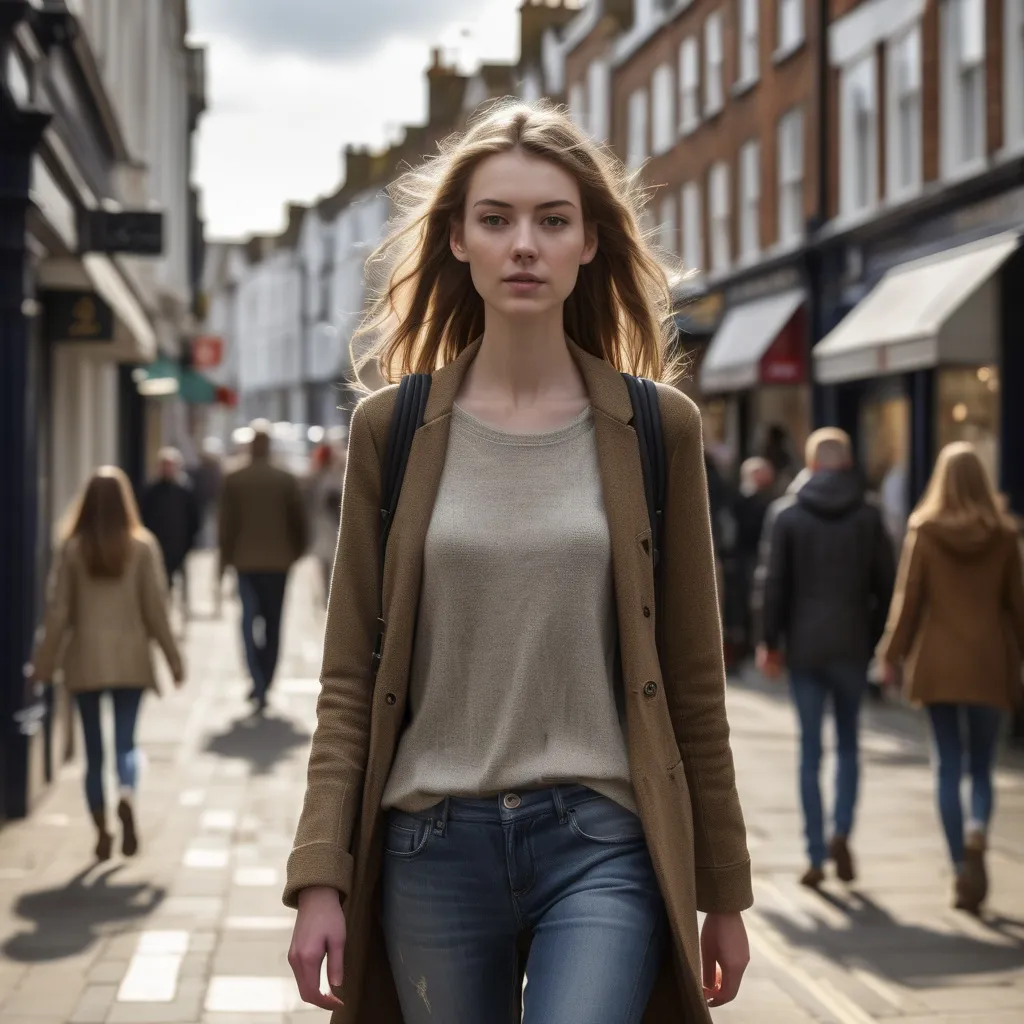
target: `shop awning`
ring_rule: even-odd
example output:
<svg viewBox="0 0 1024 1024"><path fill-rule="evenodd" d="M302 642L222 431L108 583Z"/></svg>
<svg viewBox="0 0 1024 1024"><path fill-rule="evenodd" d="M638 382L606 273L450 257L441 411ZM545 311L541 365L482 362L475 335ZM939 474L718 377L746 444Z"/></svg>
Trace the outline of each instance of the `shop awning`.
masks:
<svg viewBox="0 0 1024 1024"><path fill-rule="evenodd" d="M177 395L185 402L191 404L213 404L226 402L224 391L204 376L177 363L166 359L159 359L137 371L134 378L140 393L148 397L166 397Z"/></svg>
<svg viewBox="0 0 1024 1024"><path fill-rule="evenodd" d="M762 362L776 341L806 300L804 289L794 289L741 304L727 311L709 346L700 369L700 385L702 393L709 394L746 390L760 383L797 382L781 379L763 380ZM799 366L795 366L794 376L799 378ZM787 359L786 366L795 365Z"/></svg>
<svg viewBox="0 0 1024 1024"><path fill-rule="evenodd" d="M112 309L117 320L129 336L131 353L140 361L154 358L157 353L157 342L155 333L147 313L109 257L101 254L89 253L82 257L83 266L96 291Z"/></svg>
<svg viewBox="0 0 1024 1024"><path fill-rule="evenodd" d="M894 267L885 274L876 286L813 350L816 379L823 383L838 383L947 365L977 364L994 361L998 356L999 298L995 273L1021 243L1016 232L1009 232Z"/></svg>

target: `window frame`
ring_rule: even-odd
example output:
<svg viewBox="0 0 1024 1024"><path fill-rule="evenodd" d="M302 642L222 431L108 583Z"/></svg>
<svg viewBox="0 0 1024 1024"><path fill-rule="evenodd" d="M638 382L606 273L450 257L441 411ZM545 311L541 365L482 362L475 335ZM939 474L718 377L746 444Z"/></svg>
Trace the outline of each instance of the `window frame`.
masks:
<svg viewBox="0 0 1024 1024"><path fill-rule="evenodd" d="M804 197L806 156L805 113L802 106L795 106L786 111L778 120L776 128L778 185L777 204L777 244L782 247L800 244L805 236ZM794 148L797 152L796 159L790 159ZM790 218L795 212L796 220L791 225ZM795 195L795 204L791 203Z"/></svg>
<svg viewBox="0 0 1024 1024"><path fill-rule="evenodd" d="M760 213L761 209L761 148L759 139L752 138L743 143L739 151L738 167L739 191L738 211L739 215L739 229L738 256L741 263L755 262L759 258L761 251Z"/></svg>
<svg viewBox="0 0 1024 1024"><path fill-rule="evenodd" d="M651 86L651 152L654 157L665 154L674 146L676 139L676 121L674 115L675 83L672 65L666 61L658 65L652 73Z"/></svg>
<svg viewBox="0 0 1024 1024"><path fill-rule="evenodd" d="M679 62L680 118L679 131L682 136L689 135L700 126L702 117L701 74L701 46L697 35L690 35L681 42L679 52ZM692 56L692 64L687 64L687 55Z"/></svg>
<svg viewBox="0 0 1024 1024"><path fill-rule="evenodd" d="M840 209L842 217L857 217L873 210L879 202L878 160L879 120L877 53L873 49L862 54L841 69L840 86ZM859 92L866 100L863 114L850 107Z"/></svg>
<svg viewBox="0 0 1024 1024"><path fill-rule="evenodd" d="M797 50L805 43L807 30L806 21L805 0L777 0L776 7L775 29L776 33L776 47L775 54L776 60L781 60ZM792 39L786 39L786 33L790 26L792 17L795 12L795 18Z"/></svg>
<svg viewBox="0 0 1024 1024"><path fill-rule="evenodd" d="M886 197L893 200L916 194L921 189L923 174L923 71L922 24L916 22L898 35L889 38L886 48L887 117L886 122ZM902 61L907 57L906 48L914 40L915 82L911 88L904 90L901 78Z"/></svg>
<svg viewBox="0 0 1024 1024"><path fill-rule="evenodd" d="M709 14L703 25L704 65L703 113L705 118L710 118L721 112L725 105L724 58L724 27L722 13L720 9Z"/></svg>
<svg viewBox="0 0 1024 1024"><path fill-rule="evenodd" d="M687 270L703 274L705 260L704 245L703 194L700 179L695 179L684 183L681 189L680 214L680 237L681 257Z"/></svg>
<svg viewBox="0 0 1024 1024"><path fill-rule="evenodd" d="M737 0L737 85L742 88L758 81L760 76L760 0Z"/></svg>
<svg viewBox="0 0 1024 1024"><path fill-rule="evenodd" d="M965 177L983 169L987 160L987 28L987 14L984 0L945 0L940 10L940 123L941 166L943 179ZM971 10L980 18L977 32L973 33L977 51L965 53L965 19ZM964 87L969 80L974 91L972 109L965 115L968 100Z"/></svg>
<svg viewBox="0 0 1024 1024"><path fill-rule="evenodd" d="M649 154L648 144L649 134L650 106L649 89L645 86L639 86L629 94L627 116L627 166L631 169L639 168L647 159ZM638 115L643 128L637 129Z"/></svg>
<svg viewBox="0 0 1024 1024"><path fill-rule="evenodd" d="M708 173L708 194L710 249L709 270L715 274L727 273L733 265L732 254L732 242L731 177L729 163L723 159L713 164Z"/></svg>

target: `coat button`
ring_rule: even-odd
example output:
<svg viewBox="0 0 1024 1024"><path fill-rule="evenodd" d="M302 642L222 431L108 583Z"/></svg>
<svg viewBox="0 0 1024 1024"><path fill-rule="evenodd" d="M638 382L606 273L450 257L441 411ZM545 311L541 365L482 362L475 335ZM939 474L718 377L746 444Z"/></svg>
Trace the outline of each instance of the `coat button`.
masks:
<svg viewBox="0 0 1024 1024"><path fill-rule="evenodd" d="M651 614L650 607L645 605L643 608L643 614L645 618L650 618Z"/></svg>
<svg viewBox="0 0 1024 1024"><path fill-rule="evenodd" d="M391 705L395 705L397 699L394 693L386 693L385 700L386 704Z"/></svg>
<svg viewBox="0 0 1024 1024"><path fill-rule="evenodd" d="M648 681L644 688L644 694L648 697L652 697L656 695L658 688L656 682L652 681Z"/></svg>

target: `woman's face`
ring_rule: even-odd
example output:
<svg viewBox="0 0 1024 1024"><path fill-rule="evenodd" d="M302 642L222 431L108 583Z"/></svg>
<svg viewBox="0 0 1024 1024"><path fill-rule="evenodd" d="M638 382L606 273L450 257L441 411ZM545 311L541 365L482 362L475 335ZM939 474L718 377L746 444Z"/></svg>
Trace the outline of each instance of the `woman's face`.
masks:
<svg viewBox="0 0 1024 1024"><path fill-rule="evenodd" d="M488 157L477 167L471 179L462 221L452 225L450 246L457 259L469 264L472 280L486 305L510 317L535 316L554 310L559 310L576 285L580 265L591 262L597 250L596 230L584 223L579 189L574 177L557 165L517 150Z"/></svg>

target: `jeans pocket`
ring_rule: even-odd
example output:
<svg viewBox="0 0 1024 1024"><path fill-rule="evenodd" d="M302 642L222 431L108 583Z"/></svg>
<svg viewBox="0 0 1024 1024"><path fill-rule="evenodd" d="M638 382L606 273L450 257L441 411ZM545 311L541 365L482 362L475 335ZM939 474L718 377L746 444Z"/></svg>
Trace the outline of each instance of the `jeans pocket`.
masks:
<svg viewBox="0 0 1024 1024"><path fill-rule="evenodd" d="M418 856L426 847L433 830L433 822L408 813L394 811L388 816L385 837L384 850L387 855L402 859L408 859Z"/></svg>
<svg viewBox="0 0 1024 1024"><path fill-rule="evenodd" d="M601 796L568 807L568 821L573 832L583 839L592 842L606 844L623 844L643 842L645 837L641 821L638 816L609 798Z"/></svg>

